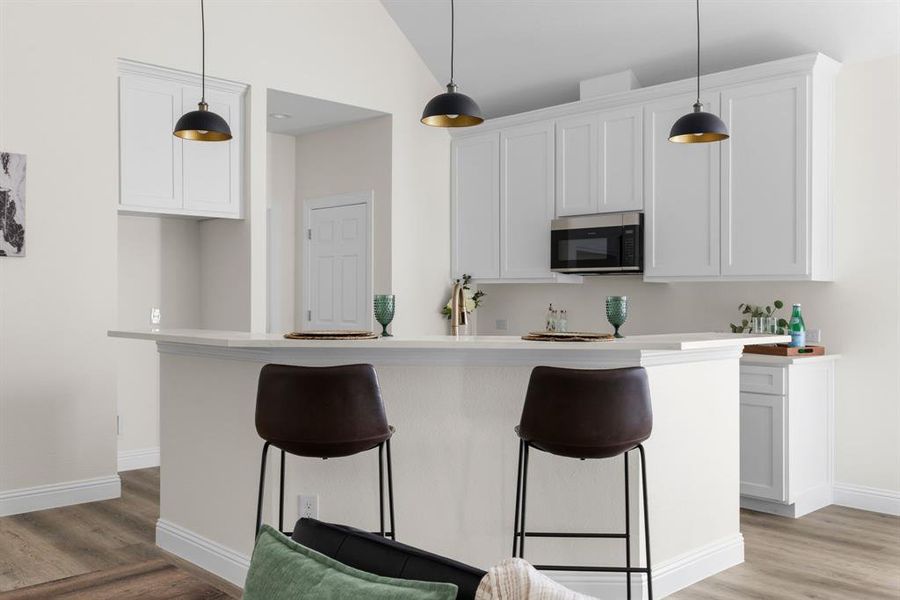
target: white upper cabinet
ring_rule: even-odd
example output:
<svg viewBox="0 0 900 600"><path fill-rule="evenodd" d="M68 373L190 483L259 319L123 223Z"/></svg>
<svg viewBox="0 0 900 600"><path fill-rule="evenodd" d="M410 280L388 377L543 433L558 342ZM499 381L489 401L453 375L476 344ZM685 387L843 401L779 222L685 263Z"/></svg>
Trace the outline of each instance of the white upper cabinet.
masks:
<svg viewBox="0 0 900 600"><path fill-rule="evenodd" d="M701 281L832 280L834 276L834 216L832 190L834 83L840 64L818 53L703 76L702 100L706 110L722 116L732 137L722 142L690 144L668 142L668 134L675 121L693 109L696 80L689 79L489 120L471 131L453 131L455 166L460 148L473 143L468 171L454 174L454 187L483 190L453 198L473 205L455 212L454 244L466 239L465 248L454 250L454 272L486 273L483 278L560 280L560 275L538 276L531 273L545 272L550 250L546 232L537 225L555 211L555 217L644 210L644 279L648 281ZM168 188L154 181L144 187L164 200ZM492 185L493 172L503 183ZM478 159L474 147L482 145ZM480 159L491 164L474 165Z"/></svg>
<svg viewBox="0 0 900 600"><path fill-rule="evenodd" d="M644 171L646 200L645 205L645 276L710 277L720 275L719 239L720 219L719 168L720 143L682 144L669 142L668 137L672 124L689 110L695 99L687 94L668 98L650 103L645 107ZM718 112L718 96L707 96L703 100L707 111Z"/></svg>
<svg viewBox="0 0 900 600"><path fill-rule="evenodd" d="M556 161L557 165L556 212L558 216L564 216L641 210L643 206L642 107L637 106L558 119L556 127Z"/></svg>
<svg viewBox="0 0 900 600"><path fill-rule="evenodd" d="M803 276L809 274L809 194L807 176L809 166L807 76L796 76L725 89L722 95L722 116L732 137L722 145L722 274L728 276L753 277Z"/></svg>
<svg viewBox="0 0 900 600"><path fill-rule="evenodd" d="M640 211L644 207L643 188L643 115L642 106L636 106L600 113L598 131L599 141L598 212Z"/></svg>
<svg viewBox="0 0 900 600"><path fill-rule="evenodd" d="M197 109L201 94L198 75L122 60L119 65L120 212L143 213L208 218L242 218L243 120L243 100L246 86L208 78L206 96L210 110L220 115L229 123L234 138L226 142L204 142L180 139L173 135L174 126L183 113Z"/></svg>
<svg viewBox="0 0 900 600"><path fill-rule="evenodd" d="M554 215L554 130L552 122L548 121L503 130L500 135L500 278L534 278L545 277L550 274L550 225Z"/></svg>
<svg viewBox="0 0 900 600"><path fill-rule="evenodd" d="M172 128L182 108L180 87L177 83L155 79L123 76L120 80L120 104L124 110L120 110L120 160L121 202L137 209L157 210L180 209L182 193L182 141L172 134Z"/></svg>
<svg viewBox="0 0 900 600"><path fill-rule="evenodd" d="M595 213L598 209L598 154L598 118L594 113L561 119L556 123L556 158L557 162L556 197L556 213L559 217Z"/></svg>
<svg viewBox="0 0 900 600"><path fill-rule="evenodd" d="M452 236L451 268L453 276L457 278L467 274L475 278L497 278L500 274L500 133L494 132L485 135L469 137L453 141L451 151L451 193L452 207L451 218Z"/></svg>

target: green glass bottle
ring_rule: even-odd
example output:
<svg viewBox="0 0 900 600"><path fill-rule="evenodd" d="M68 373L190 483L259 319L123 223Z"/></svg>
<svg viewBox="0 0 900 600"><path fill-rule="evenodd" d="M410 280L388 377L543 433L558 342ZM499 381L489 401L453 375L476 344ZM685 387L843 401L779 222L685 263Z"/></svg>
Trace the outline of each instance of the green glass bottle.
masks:
<svg viewBox="0 0 900 600"><path fill-rule="evenodd" d="M791 338L790 347L806 347L806 327L802 316L800 304L793 304L792 314L789 323L789 327Z"/></svg>

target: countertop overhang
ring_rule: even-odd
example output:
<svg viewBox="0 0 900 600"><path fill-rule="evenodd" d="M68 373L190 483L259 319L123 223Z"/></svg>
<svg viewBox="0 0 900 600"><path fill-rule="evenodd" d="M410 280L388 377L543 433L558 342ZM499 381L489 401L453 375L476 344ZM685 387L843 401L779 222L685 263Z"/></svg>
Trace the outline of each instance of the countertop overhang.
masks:
<svg viewBox="0 0 900 600"><path fill-rule="evenodd" d="M714 332L638 335L602 342L557 342L527 341L515 336L449 336L445 335L401 336L368 340L289 340L280 334L188 329L110 330L108 336L118 338L157 341L160 353L216 357L291 364L327 364L354 362L370 362L376 364L395 364L470 365L474 366L547 364L560 366L587 367L646 366L741 357L745 345L789 342L789 336L721 333Z"/></svg>

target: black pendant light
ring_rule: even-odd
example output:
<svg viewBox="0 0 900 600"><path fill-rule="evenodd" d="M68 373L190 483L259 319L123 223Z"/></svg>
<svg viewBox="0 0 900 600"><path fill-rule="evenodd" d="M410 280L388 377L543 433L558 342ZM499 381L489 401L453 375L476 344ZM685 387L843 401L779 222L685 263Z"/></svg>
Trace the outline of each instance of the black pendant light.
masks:
<svg viewBox="0 0 900 600"><path fill-rule="evenodd" d="M454 81L455 18L454 0L451 0L451 51L450 82L447 86L447 92L434 97L429 101L424 110L421 120L423 124L436 127L467 127L477 125L484 121L480 108L474 100L468 96L457 91L457 86Z"/></svg>
<svg viewBox="0 0 900 600"><path fill-rule="evenodd" d="M703 106L700 100L700 27L699 0L696 0L697 44L697 99L692 112L679 118L672 127L669 136L669 141L679 143L700 143L722 141L730 137L725 123L717 116L711 113L703 111Z"/></svg>
<svg viewBox="0 0 900 600"><path fill-rule="evenodd" d="M184 139L202 141L226 141L232 139L231 131L227 122L220 116L213 112L209 111L205 98L205 25L204 2L201 0L202 63L202 84L201 99L198 105L198 110L185 113L178 121L175 126L174 135Z"/></svg>

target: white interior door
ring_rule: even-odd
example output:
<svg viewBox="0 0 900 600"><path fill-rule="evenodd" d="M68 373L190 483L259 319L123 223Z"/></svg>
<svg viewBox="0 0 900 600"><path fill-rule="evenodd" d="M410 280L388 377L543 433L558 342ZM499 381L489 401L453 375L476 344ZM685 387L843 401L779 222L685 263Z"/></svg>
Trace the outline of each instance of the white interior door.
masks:
<svg viewBox="0 0 900 600"><path fill-rule="evenodd" d="M325 198L308 202L306 209L306 266L303 285L307 291L306 330L370 330L372 326L372 286L371 193Z"/></svg>

